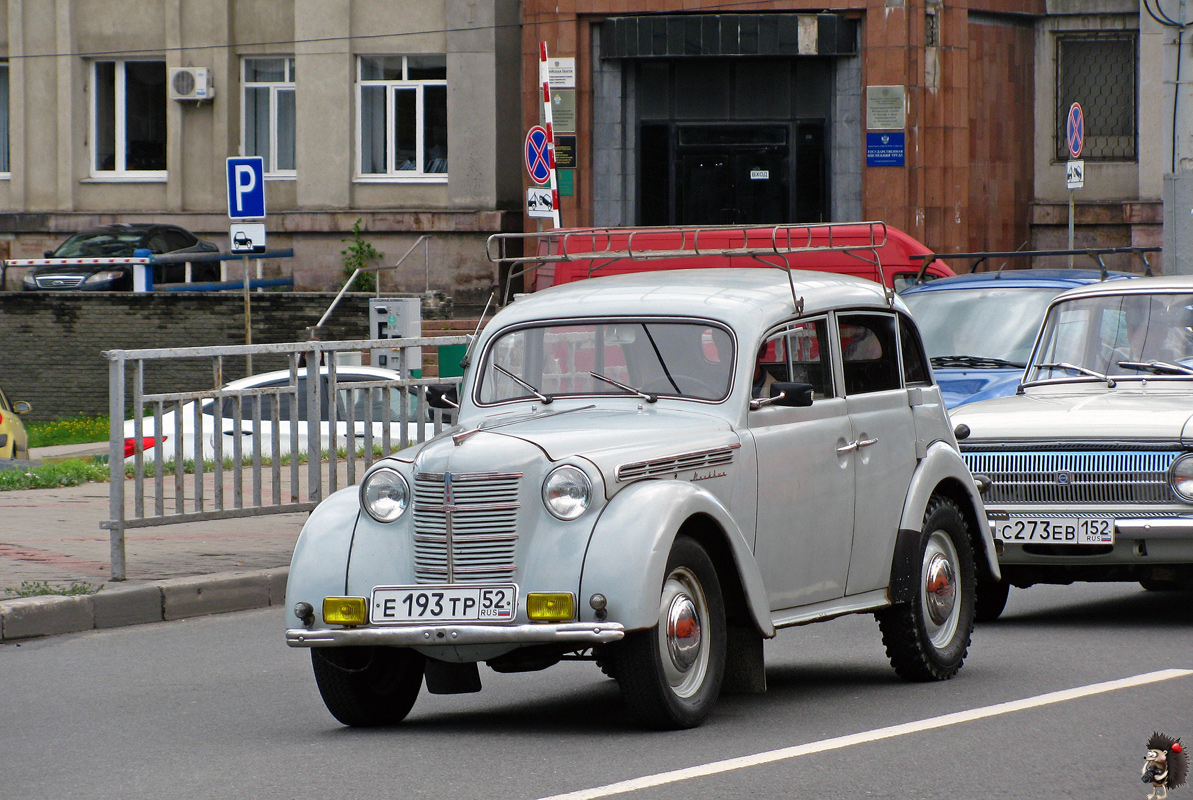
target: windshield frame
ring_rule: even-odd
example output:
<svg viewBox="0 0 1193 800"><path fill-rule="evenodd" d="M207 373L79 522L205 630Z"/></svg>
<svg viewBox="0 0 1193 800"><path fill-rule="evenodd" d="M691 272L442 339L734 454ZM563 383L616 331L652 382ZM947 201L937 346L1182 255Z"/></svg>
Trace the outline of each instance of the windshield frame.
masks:
<svg viewBox="0 0 1193 800"><path fill-rule="evenodd" d="M634 385L633 380L617 379L645 394L655 395L657 399L674 399L707 404L722 404L733 395L736 377L739 342L733 329L724 322L708 318L684 316L651 316L635 315L622 317L549 318L519 323L502 329L486 340L477 364L470 396L476 407L493 407L526 402L541 403L532 393L511 397L487 398L488 382L492 380L493 358L501 342L508 336L533 330L580 328L592 326L606 332L617 326L679 326L689 326L705 329L712 328L725 334L728 356L723 366L716 367L718 381L724 371L725 382L723 392L715 398L687 394L653 380L649 389ZM544 375L529 375L519 372L519 376L554 400L603 398L643 402L643 397L594 378L588 378L594 386L605 387L598 390L560 391L550 385L542 386ZM658 344L648 336L646 340L657 355ZM590 370L577 366L577 371L587 376ZM719 359L708 364L722 364ZM501 363L508 370L509 364Z"/></svg>
<svg viewBox="0 0 1193 800"><path fill-rule="evenodd" d="M1166 374L1152 370L1132 368L1116 368L1119 361L1169 361L1179 365L1193 367L1193 290L1178 288L1084 294L1072 297L1058 297L1050 306L1042 323L1020 386L1020 392L1027 387L1086 383L1112 388L1121 382L1158 383L1187 382L1193 380L1193 374ZM1130 326L1126 304L1129 299L1148 299L1148 315L1141 355L1126 358L1113 354L1107 357L1106 363L1087 364L1088 358L1075 359L1058 356L1055 349L1044 352L1061 334L1056 332L1059 326L1065 324L1060 315L1068 311L1078 314L1084 311L1102 315L1121 314L1115 340L1119 345L1129 344L1120 338L1121 329ZM1153 304L1156 298L1173 298L1184 297L1187 325L1162 324L1157 327L1152 321L1157 312ZM1106 350L1106 320L1099 318L1097 339L1089 329L1092 324L1089 320L1073 322L1081 325L1081 340L1087 355L1090 347L1096 343ZM1077 367L1106 375L1105 379L1089 374L1077 374L1061 369L1062 374L1038 377L1042 371L1058 372L1045 366L1066 361ZM1181 345L1188 357L1157 359L1154 348ZM1177 302L1168 301L1159 313L1161 323L1171 322L1173 315L1179 312ZM1157 344L1153 331L1164 331Z"/></svg>

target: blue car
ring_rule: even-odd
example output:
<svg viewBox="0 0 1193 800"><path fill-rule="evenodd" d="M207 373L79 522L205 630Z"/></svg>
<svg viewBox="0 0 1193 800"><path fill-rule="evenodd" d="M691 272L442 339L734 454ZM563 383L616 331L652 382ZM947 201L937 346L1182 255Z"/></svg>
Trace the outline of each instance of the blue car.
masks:
<svg viewBox="0 0 1193 800"><path fill-rule="evenodd" d="M1052 299L1064 290L1104 280L1118 280L1137 276L1124 272L1109 272L1105 278L1099 269L1039 269L973 273L944 278L908 288L899 294L915 317L947 408L1015 394L1044 313Z"/></svg>

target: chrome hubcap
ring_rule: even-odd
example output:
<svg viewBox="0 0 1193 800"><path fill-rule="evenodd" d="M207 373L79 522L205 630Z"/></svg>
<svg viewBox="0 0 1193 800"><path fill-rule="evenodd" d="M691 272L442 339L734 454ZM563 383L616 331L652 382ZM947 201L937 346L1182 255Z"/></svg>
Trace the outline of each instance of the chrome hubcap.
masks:
<svg viewBox="0 0 1193 800"><path fill-rule="evenodd" d="M699 581L693 572L684 566L670 572L664 584L659 607L658 642L663 671L668 684L677 697L686 698L695 695L703 684L708 670L710 647L704 628L708 615L707 601Z"/></svg>
<svg viewBox="0 0 1193 800"><path fill-rule="evenodd" d="M959 627L960 613L960 588L957 569L958 555L951 539L944 531L938 530L931 534L925 548L921 577L921 606L926 634L934 647L943 648L953 640Z"/></svg>

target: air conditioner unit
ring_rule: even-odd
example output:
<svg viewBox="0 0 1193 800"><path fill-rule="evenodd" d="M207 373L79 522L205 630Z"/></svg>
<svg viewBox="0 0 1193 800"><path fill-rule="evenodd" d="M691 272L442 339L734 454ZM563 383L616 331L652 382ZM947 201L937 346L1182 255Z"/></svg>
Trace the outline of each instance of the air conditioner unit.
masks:
<svg viewBox="0 0 1193 800"><path fill-rule="evenodd" d="M169 80L169 90L171 99L182 101L199 101L212 100L215 94L208 68L204 67L184 67L170 69Z"/></svg>

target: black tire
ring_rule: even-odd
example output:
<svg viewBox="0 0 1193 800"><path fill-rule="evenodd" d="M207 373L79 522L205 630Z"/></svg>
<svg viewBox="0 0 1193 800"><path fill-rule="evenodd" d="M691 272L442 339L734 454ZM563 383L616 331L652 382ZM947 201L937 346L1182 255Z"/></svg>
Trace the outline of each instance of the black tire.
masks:
<svg viewBox="0 0 1193 800"><path fill-rule="evenodd" d="M918 574L904 576L912 580L910 599L893 605L876 614L887 654L896 672L907 681L936 681L950 679L962 666L972 634L975 612L975 569L972 545L965 520L958 506L948 498L934 496L928 504L924 524L916 544Z"/></svg>
<svg viewBox="0 0 1193 800"><path fill-rule="evenodd" d="M339 648L313 648L311 652L313 669L317 685L327 708L336 719L346 725L356 727L373 727L397 724L408 715L421 689L425 660L422 655L404 648L376 647L343 647Z"/></svg>
<svg viewBox="0 0 1193 800"><path fill-rule="evenodd" d="M1193 591L1193 580L1185 579L1164 579L1150 578L1141 580L1139 582L1142 588L1150 592L1164 592Z"/></svg>
<svg viewBox="0 0 1193 800"><path fill-rule="evenodd" d="M1008 582L1004 580L997 581L987 578L978 580L976 597L975 622L990 622L998 619L1004 610L1008 599L1010 586Z"/></svg>
<svg viewBox="0 0 1193 800"><path fill-rule="evenodd" d="M675 540L668 559L663 583L660 589L659 622L649 630L631 632L612 650L613 671L630 714L643 726L658 729L682 729L698 726L710 713L719 695L724 672L727 636L723 598L713 563L701 546L685 535Z"/></svg>

